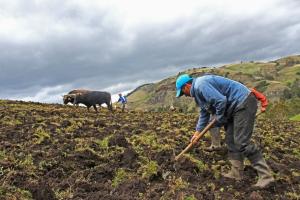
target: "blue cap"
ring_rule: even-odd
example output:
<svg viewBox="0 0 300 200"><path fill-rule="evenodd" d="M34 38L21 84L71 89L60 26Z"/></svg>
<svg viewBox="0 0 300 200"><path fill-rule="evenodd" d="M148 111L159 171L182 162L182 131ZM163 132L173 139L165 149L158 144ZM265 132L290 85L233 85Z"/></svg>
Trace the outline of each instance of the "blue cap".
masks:
<svg viewBox="0 0 300 200"><path fill-rule="evenodd" d="M176 83L176 97L178 97L182 96L182 92L181 90L183 86L187 83L192 80L192 76L191 78L188 74L184 74L182 75L181 75L177 78Z"/></svg>

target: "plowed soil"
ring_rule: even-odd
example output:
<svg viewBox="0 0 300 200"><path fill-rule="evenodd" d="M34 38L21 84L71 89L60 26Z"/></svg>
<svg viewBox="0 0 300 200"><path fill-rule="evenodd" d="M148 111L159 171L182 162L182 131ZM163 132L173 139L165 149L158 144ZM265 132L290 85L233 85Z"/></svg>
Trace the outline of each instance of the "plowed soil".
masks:
<svg viewBox="0 0 300 200"><path fill-rule="evenodd" d="M197 114L188 114L172 112L140 112L130 111L122 113L117 109L113 114L103 107L98 114L92 111L88 112L83 107L65 106L57 104L43 104L0 100L0 199L39 199L43 200L52 199L121 199L183 199L187 200L204 199L300 199L300 124L296 122L266 120L262 117L257 121L253 138L262 147L265 158L274 172L276 182L266 189L260 191L250 186L257 181L256 172L246 160L245 177L242 181L235 181L227 179L221 176L221 172L228 170L230 166L226 158L226 147L217 152L207 152L203 150L211 144L209 135L202 139L196 147L178 161L174 161L174 157L184 149L188 144L198 117Z"/></svg>

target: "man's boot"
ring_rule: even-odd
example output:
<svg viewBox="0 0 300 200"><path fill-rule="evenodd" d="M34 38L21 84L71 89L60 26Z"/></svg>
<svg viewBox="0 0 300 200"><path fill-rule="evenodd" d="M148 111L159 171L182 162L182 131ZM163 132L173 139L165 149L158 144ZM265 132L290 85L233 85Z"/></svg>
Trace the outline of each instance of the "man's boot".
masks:
<svg viewBox="0 0 300 200"><path fill-rule="evenodd" d="M220 128L216 127L214 128L212 128L208 131L210 131L211 139L211 143L210 147L206 148L207 151L212 151L219 150L221 147L221 137Z"/></svg>
<svg viewBox="0 0 300 200"><path fill-rule="evenodd" d="M229 160L232 166L231 165L231 170L227 173L222 173L222 174L224 177L233 179L237 180L241 180L243 175L244 166L243 161L239 160Z"/></svg>
<svg viewBox="0 0 300 200"><path fill-rule="evenodd" d="M274 178L271 170L264 159L265 158L261 158L256 161L252 163L254 169L257 171L259 178L257 182L254 186L255 187L262 189L267 187L268 186L273 182L274 182Z"/></svg>

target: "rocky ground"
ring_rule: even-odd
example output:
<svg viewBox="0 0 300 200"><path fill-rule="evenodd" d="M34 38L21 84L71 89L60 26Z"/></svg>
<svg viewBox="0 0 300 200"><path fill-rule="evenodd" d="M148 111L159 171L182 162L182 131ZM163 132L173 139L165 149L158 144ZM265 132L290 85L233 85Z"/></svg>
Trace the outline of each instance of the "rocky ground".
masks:
<svg viewBox="0 0 300 200"><path fill-rule="evenodd" d="M8 101L0 100L0 199L108 199L182 199L186 200L201 199L300 199L300 122L275 121L262 119L257 121L254 136L255 141L263 147L264 156L274 172L276 183L264 190L256 190L250 186L257 181L256 174L247 161L245 169L245 177L243 181L237 182L223 178L220 173L230 168L226 156L226 148L217 152L210 153L202 150L211 143L208 135L188 154L178 161L174 161L174 157L186 147L193 132L197 118L197 114L189 114L165 112L137 112L131 111L123 113L118 110L111 114L104 107L99 113L87 112L85 108L79 107Z"/></svg>

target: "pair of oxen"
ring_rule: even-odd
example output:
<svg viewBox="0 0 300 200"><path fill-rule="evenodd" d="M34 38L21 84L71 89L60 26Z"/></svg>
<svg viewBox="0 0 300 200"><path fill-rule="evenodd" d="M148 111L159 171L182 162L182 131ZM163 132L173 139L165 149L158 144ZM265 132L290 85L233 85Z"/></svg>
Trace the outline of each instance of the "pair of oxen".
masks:
<svg viewBox="0 0 300 200"><path fill-rule="evenodd" d="M97 91L93 91L82 89L76 89L78 90L73 90L71 91L67 94L63 96L63 100L64 104L73 103L73 105L77 105L77 107L80 103L85 105L87 107L88 111L91 106L93 106L96 112L98 112L96 105L102 106L100 105L105 104L106 104L108 108L108 109L112 111L112 107L111 94L107 92Z"/></svg>

